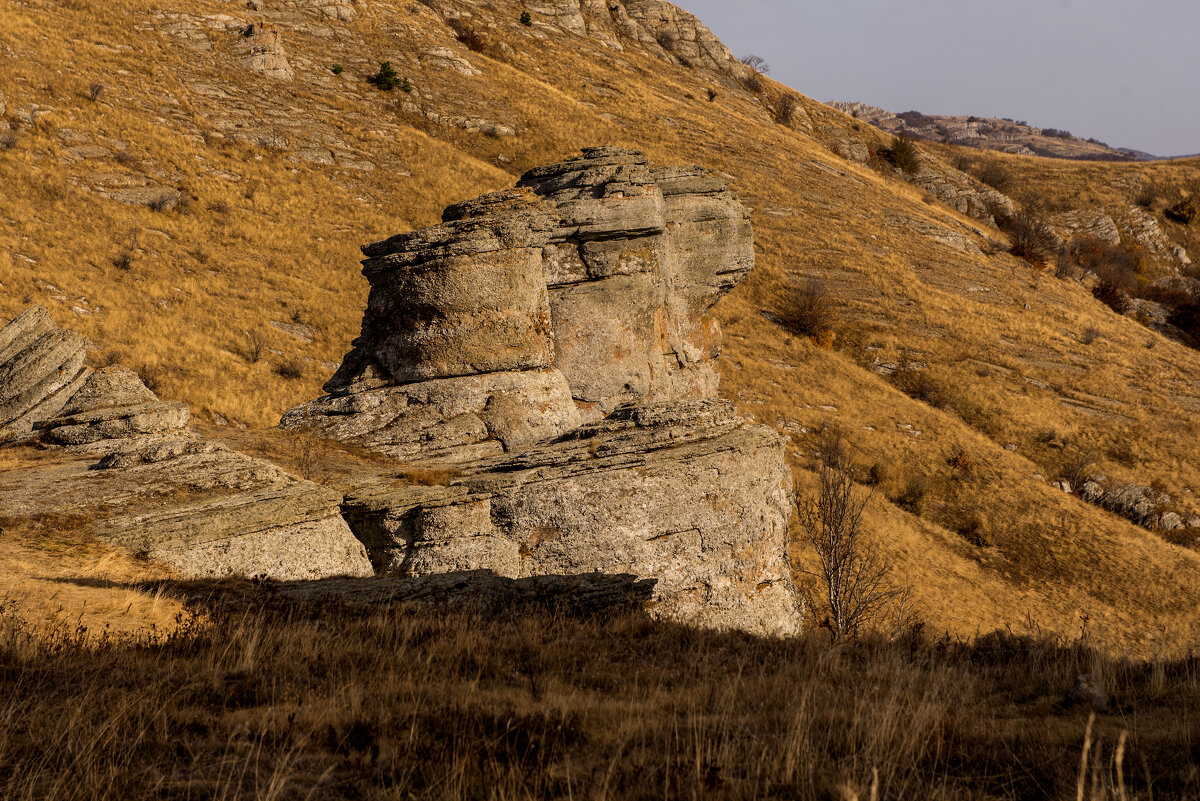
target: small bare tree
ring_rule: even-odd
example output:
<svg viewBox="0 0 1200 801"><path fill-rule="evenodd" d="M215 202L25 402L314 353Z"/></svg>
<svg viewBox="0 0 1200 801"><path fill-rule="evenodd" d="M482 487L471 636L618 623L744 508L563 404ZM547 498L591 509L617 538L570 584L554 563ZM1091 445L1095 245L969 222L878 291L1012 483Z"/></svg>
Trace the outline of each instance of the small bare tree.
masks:
<svg viewBox="0 0 1200 801"><path fill-rule="evenodd" d="M903 599L905 593L891 582L891 561L862 536L862 517L871 496L857 489L840 434L836 431L827 431L821 437L818 473L819 485L816 494L797 501L800 520L820 562L820 573L811 573L820 580L829 614L823 625L829 629L836 640L855 636L864 629L878 622L893 603Z"/></svg>

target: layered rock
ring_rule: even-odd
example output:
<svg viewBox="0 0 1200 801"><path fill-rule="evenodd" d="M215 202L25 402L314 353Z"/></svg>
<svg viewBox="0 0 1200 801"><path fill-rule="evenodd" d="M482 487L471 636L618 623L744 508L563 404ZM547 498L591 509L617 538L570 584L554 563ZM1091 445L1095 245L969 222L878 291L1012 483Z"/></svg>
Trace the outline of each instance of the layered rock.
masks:
<svg viewBox="0 0 1200 801"><path fill-rule="evenodd" d="M364 446L417 467L444 465L406 484L391 478L363 486L344 499L343 512L380 573L413 577L480 571L509 579L597 573L653 579L650 606L656 615L706 625L776 633L794 631L799 617L785 549L792 488L781 439L770 429L749 425L716 396L720 329L706 312L753 267L753 242L747 212L721 180L699 167L651 169L640 152L596 147L569 161L529 171L516 188L447 207L442 224L365 246L364 273L371 285L360 337L325 389L331 394L288 412L281 424Z"/></svg>
<svg viewBox="0 0 1200 801"><path fill-rule="evenodd" d="M93 371L82 366L87 342L75 333L56 328L44 307L33 307L0 330L0 398L4 398L5 430L15 437L39 436L43 442L85 457L85 465L53 466L48 474L33 470L13 471L0 502L8 517L36 516L50 510L97 522L93 533L114 546L126 548L168 566L181 577L263 576L288 579L370 575L372 571L362 544L353 536L340 514L341 495L288 475L271 464L205 441L185 429L191 416L186 404L158 399L134 372L116 366ZM164 498L188 498L188 502L170 502Z"/></svg>
<svg viewBox="0 0 1200 801"><path fill-rule="evenodd" d="M791 503L791 477L778 436L767 428L746 425L724 401L702 401L661 407L632 408L577 430L567 440L473 465L447 486L381 484L362 488L346 497L343 509L353 530L366 544L375 569L388 575L420 576L482 569L507 578L588 573L627 574L656 580L650 595L654 615L699 625L741 628L764 633L794 633L799 616L785 547Z"/></svg>
<svg viewBox="0 0 1200 801"><path fill-rule="evenodd" d="M443 224L365 246L364 273L372 285L359 339L325 389L331 395L293 410L282 420L286 428L311 428L398 457L458 448L465 459L565 433L584 420L597 420L622 405L713 398L718 383L713 361L720 348L720 328L705 312L744 276L754 262L749 215L723 182L699 167L650 169L641 153L597 147L570 161L528 172L515 189L447 207Z"/></svg>
<svg viewBox="0 0 1200 801"><path fill-rule="evenodd" d="M56 415L88 379L91 371L83 365L86 355L86 340L75 332L59 329L43 306L33 306L0 329L0 442L31 433L35 422Z"/></svg>

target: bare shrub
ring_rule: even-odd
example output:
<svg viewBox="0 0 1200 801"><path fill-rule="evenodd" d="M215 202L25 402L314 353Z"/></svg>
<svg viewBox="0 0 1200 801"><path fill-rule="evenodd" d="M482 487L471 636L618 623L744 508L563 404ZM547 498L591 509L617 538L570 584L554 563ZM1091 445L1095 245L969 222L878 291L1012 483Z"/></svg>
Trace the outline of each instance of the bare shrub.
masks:
<svg viewBox="0 0 1200 801"><path fill-rule="evenodd" d="M97 102L103 93L105 88L102 83L94 82L89 85L87 92L88 99L93 102Z"/></svg>
<svg viewBox="0 0 1200 801"><path fill-rule="evenodd" d="M753 54L748 54L740 59L741 62L752 69L755 73L770 74L770 64L763 58Z"/></svg>
<svg viewBox="0 0 1200 801"><path fill-rule="evenodd" d="M1065 450L1062 464L1059 471L1059 477L1070 484L1071 490L1078 491L1083 484L1092 479L1094 473L1093 469L1099 459L1094 451L1079 445L1074 445Z"/></svg>
<svg viewBox="0 0 1200 801"><path fill-rule="evenodd" d="M835 432L828 432L822 436L818 474L819 484L816 494L797 501L799 518L820 562L820 572L811 574L817 577L824 595L821 605L829 611L825 624L837 640L855 637L875 626L888 609L901 597L902 591L892 583L890 561L862 534L862 517L871 495L861 493L856 486L840 436Z"/></svg>
<svg viewBox="0 0 1200 801"><path fill-rule="evenodd" d="M304 371L303 365L297 358L291 358L277 364L274 369L276 374L283 378L291 380L295 380L303 377Z"/></svg>
<svg viewBox="0 0 1200 801"><path fill-rule="evenodd" d="M254 329L250 329L245 332L245 354L248 361L252 363L258 363L266 353L267 347L266 339L260 330Z"/></svg>
<svg viewBox="0 0 1200 801"><path fill-rule="evenodd" d="M1011 239L1010 253L1035 265L1045 265L1058 252L1059 244L1058 239L1047 223L1039 217L1024 210L1013 215L1003 215L996 220L999 226Z"/></svg>
<svg viewBox="0 0 1200 801"><path fill-rule="evenodd" d="M784 293L784 305L779 315L785 327L794 334L812 337L818 337L827 331L831 331L835 320L835 313L832 298L824 282L817 279L808 279Z"/></svg>
<svg viewBox="0 0 1200 801"><path fill-rule="evenodd" d="M1013 186L1013 177L1007 168L998 162L986 161L980 166L977 178L985 184L1001 192L1005 192Z"/></svg>
<svg viewBox="0 0 1200 801"><path fill-rule="evenodd" d="M1101 333L1099 329L1095 326L1087 326L1080 336L1080 341L1086 345L1091 345L1100 337Z"/></svg>
<svg viewBox="0 0 1200 801"><path fill-rule="evenodd" d="M707 98L709 102L715 102L720 93L715 89L710 87L706 90Z"/></svg>
<svg viewBox="0 0 1200 801"><path fill-rule="evenodd" d="M0 151L6 151L15 148L18 140L16 134L11 131L0 133Z"/></svg>
<svg viewBox="0 0 1200 801"><path fill-rule="evenodd" d="M134 261L134 254L130 251L124 251L112 259L114 267L123 271L127 271L132 268Z"/></svg>
<svg viewBox="0 0 1200 801"><path fill-rule="evenodd" d="M1148 185L1142 188L1135 197L1134 201L1137 206L1144 208L1148 210L1152 210L1158 201L1158 193L1153 186Z"/></svg>

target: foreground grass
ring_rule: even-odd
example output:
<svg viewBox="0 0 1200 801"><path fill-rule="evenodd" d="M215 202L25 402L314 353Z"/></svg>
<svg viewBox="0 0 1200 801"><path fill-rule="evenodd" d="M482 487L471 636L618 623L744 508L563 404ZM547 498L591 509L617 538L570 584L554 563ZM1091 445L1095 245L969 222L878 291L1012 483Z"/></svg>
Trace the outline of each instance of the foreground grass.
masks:
<svg viewBox="0 0 1200 801"><path fill-rule="evenodd" d="M355 609L288 601L266 592L235 612L206 610L163 639L95 638L68 625L34 632L9 607L0 627L0 789L4 798L894 798L1075 798L1088 711L1063 706L1063 693L1083 671L1102 676L1114 703L1094 721L1084 782L1087 798L1117 798L1121 769L1127 798L1185 798L1199 793L1200 662L1138 663L1107 660L1086 647L996 634L968 643L911 636L830 648L824 634L785 641L704 632L653 622L632 611L587 618L543 608L484 614L381 607ZM1115 758L1122 731L1129 732L1122 762Z"/></svg>

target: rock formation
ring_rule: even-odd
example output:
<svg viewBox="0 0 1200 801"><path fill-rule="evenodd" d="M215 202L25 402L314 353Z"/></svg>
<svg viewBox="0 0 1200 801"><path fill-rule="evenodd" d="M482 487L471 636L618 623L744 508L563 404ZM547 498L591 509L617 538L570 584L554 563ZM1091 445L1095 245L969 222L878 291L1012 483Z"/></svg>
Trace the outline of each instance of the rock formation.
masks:
<svg viewBox="0 0 1200 801"><path fill-rule="evenodd" d="M18 316L0 331L0 442L32 432L34 422L56 415L73 395L88 381L91 371L83 365L86 355L86 340L74 332L58 329L45 307L35 306Z"/></svg>
<svg viewBox="0 0 1200 801"><path fill-rule="evenodd" d="M798 612L785 548L792 492L781 440L771 429L749 425L716 396L720 326L705 313L753 267L752 233L746 211L722 181L699 167L651 169L639 152L597 147L569 161L527 172L516 189L449 206L440 224L365 247L364 274L372 285L359 339L325 389L331 394L288 412L281 425L351 442L420 467L443 466L408 484L386 479L360 488L345 499L342 510L380 572L414 576L481 569L508 578L600 572L654 578L653 612L676 620L770 632L794 631Z"/></svg>
<svg viewBox="0 0 1200 801"><path fill-rule="evenodd" d="M49 509L93 522L92 531L103 540L169 566L179 577L265 576L282 580L372 573L366 554L340 515L341 494L292 477L275 466L203 440L185 429L191 416L186 404L159 400L132 371L114 366L93 371L83 366L87 344L80 335L55 327L46 308L36 305L0 329L0 442L37 437L50 446L60 446L83 459L13 471L0 496L0 506L9 519L42 514Z"/></svg>

